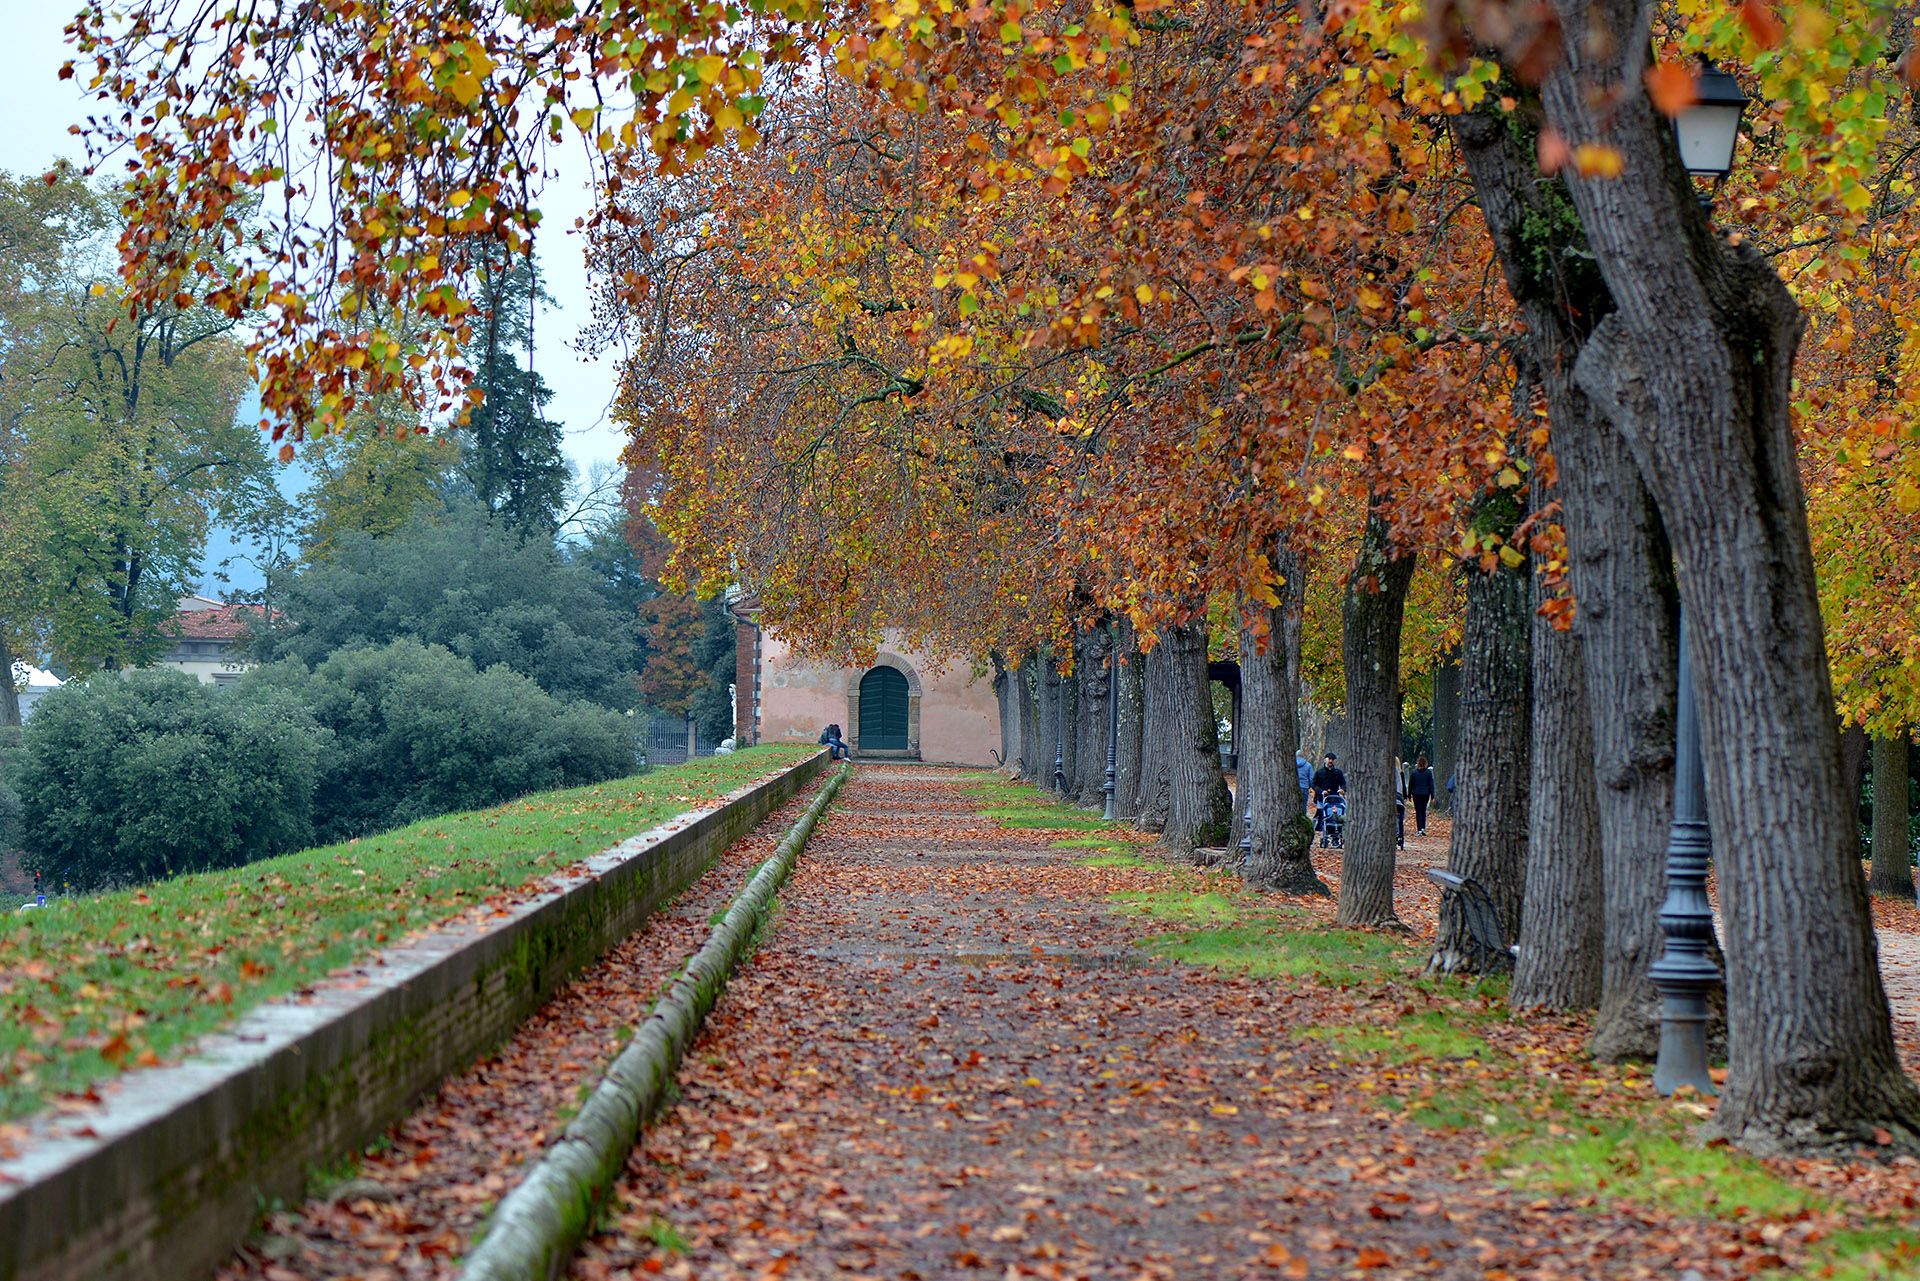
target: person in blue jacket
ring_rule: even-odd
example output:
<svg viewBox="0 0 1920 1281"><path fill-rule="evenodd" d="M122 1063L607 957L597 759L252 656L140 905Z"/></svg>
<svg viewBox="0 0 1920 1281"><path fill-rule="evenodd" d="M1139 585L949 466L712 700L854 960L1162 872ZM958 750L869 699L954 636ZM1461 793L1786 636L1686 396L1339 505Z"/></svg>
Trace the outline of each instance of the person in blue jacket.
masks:
<svg viewBox="0 0 1920 1281"><path fill-rule="evenodd" d="M1296 768L1298 785L1302 795L1303 811L1310 811L1311 807L1310 797L1314 772L1314 768L1310 761L1305 757L1303 748L1296 748Z"/></svg>

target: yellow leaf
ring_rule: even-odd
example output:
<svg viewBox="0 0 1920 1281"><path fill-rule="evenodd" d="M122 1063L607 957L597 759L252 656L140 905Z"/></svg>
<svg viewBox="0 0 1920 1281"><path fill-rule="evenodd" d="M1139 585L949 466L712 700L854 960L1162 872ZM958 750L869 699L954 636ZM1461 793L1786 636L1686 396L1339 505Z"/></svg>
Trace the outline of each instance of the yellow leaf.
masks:
<svg viewBox="0 0 1920 1281"><path fill-rule="evenodd" d="M1510 545L1503 545L1499 550L1499 555L1502 562L1510 568L1517 567L1522 564L1525 558L1523 554Z"/></svg>
<svg viewBox="0 0 1920 1281"><path fill-rule="evenodd" d="M1503 487L1510 488L1517 487L1521 482L1521 478L1518 472L1512 467L1505 467L1496 478L1497 483Z"/></svg>
<svg viewBox="0 0 1920 1281"><path fill-rule="evenodd" d="M449 85L449 91L455 99L464 106L471 106L478 98L481 87L481 81L470 72L463 70L454 76Z"/></svg>
<svg viewBox="0 0 1920 1281"><path fill-rule="evenodd" d="M1135 295L1137 302L1143 305L1151 304L1154 297L1154 292L1151 286L1146 284L1136 286Z"/></svg>
<svg viewBox="0 0 1920 1281"><path fill-rule="evenodd" d="M1577 171L1583 176L1610 179L1618 177L1624 171L1624 156L1617 148L1594 143L1585 143L1575 148L1573 157Z"/></svg>
<svg viewBox="0 0 1920 1281"><path fill-rule="evenodd" d="M724 75L726 68L726 60L718 55L710 54L699 59L696 66L701 81L708 85L718 84Z"/></svg>
<svg viewBox="0 0 1920 1281"><path fill-rule="evenodd" d="M460 189L451 193L448 198L448 204L455 208L461 208L470 203L472 196L471 192L465 189Z"/></svg>

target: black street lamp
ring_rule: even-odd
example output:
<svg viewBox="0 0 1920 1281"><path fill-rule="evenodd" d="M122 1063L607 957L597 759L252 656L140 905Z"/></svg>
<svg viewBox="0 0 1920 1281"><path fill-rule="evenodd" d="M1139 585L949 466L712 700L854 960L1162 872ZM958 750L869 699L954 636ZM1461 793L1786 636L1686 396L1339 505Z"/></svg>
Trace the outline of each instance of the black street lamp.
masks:
<svg viewBox="0 0 1920 1281"><path fill-rule="evenodd" d="M1064 747L1066 696L1066 677L1060 673L1056 664L1056 691L1057 711L1056 759L1054 765L1054 790L1064 797L1067 790L1064 772Z"/></svg>
<svg viewBox="0 0 1920 1281"><path fill-rule="evenodd" d="M1659 919L1665 942L1664 953L1648 972L1662 999L1661 1032L1654 1082L1657 1092L1667 1097L1684 1085L1705 1095L1716 1094L1708 1069L1707 1044L1708 999L1722 979L1709 954L1716 936L1705 884L1711 863L1711 837L1706 806L1704 768L1685 617L1680 620L1673 816L1666 856L1667 884Z"/></svg>
<svg viewBox="0 0 1920 1281"><path fill-rule="evenodd" d="M1731 172L1743 113L1749 101L1735 78L1702 56L1695 83L1696 99L1673 119L1676 144L1683 165L1691 177L1710 179L1710 185L1697 193L1702 209L1710 211L1714 193Z"/></svg>
<svg viewBox="0 0 1920 1281"><path fill-rule="evenodd" d="M1679 621L1674 796L1672 821L1666 856L1666 894L1658 917L1665 941L1663 955L1650 967L1649 976L1662 997L1661 1036L1653 1084L1664 1097L1687 1085L1708 1096L1716 1093L1709 1072L1706 1035L1709 997L1722 978L1709 956L1716 936L1705 884L1711 864L1711 844L1699 724L1684 608ZM1720 182L1731 172L1741 118L1748 101L1735 79L1703 58L1697 82L1697 100L1675 119L1674 128L1681 159L1690 174ZM1711 207L1711 193L1701 196L1703 207Z"/></svg>
<svg viewBox="0 0 1920 1281"><path fill-rule="evenodd" d="M1110 650L1109 669L1109 731L1103 793L1104 799L1103 820L1111 822L1117 820L1116 799L1118 727L1118 691L1120 656L1117 635Z"/></svg>
<svg viewBox="0 0 1920 1281"><path fill-rule="evenodd" d="M1696 100L1674 118L1674 131L1682 163L1691 175L1721 181L1730 175L1741 120L1749 100L1733 76L1717 68L1710 60L1702 57L1696 81Z"/></svg>

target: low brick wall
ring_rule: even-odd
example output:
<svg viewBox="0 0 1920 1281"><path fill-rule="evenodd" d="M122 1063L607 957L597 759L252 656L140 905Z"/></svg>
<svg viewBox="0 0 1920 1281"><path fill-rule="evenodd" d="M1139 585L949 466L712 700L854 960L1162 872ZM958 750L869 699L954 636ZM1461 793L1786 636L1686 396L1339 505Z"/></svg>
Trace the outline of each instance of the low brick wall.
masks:
<svg viewBox="0 0 1920 1281"><path fill-rule="evenodd" d="M570 881L484 923L453 927L371 958L348 982L330 981L306 1001L283 1000L255 1009L181 1065L140 1071L86 1117L40 1120L23 1156L0 1164L0 1281L173 1281L207 1276L255 1226L264 1199L299 1195L310 1167L330 1163L368 1143L446 1077L499 1044L567 979L640 926L654 910L694 881L718 856L825 768L824 753L767 782L736 792L720 808L679 818L574 866Z"/></svg>

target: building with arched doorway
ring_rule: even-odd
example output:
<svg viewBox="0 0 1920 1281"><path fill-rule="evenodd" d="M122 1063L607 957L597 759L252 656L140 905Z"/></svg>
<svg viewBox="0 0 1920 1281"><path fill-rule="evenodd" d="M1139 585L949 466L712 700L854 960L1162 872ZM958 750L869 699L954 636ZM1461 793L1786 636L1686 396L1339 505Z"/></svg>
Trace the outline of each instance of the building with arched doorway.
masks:
<svg viewBox="0 0 1920 1281"><path fill-rule="evenodd" d="M976 671L965 658L935 656L907 646L898 634L888 630L871 667L828 667L800 658L776 632L760 629L751 608L736 604L735 616L739 623L735 701L737 742L815 742L826 724L838 723L858 757L994 766L1000 742L997 704L991 674Z"/></svg>

